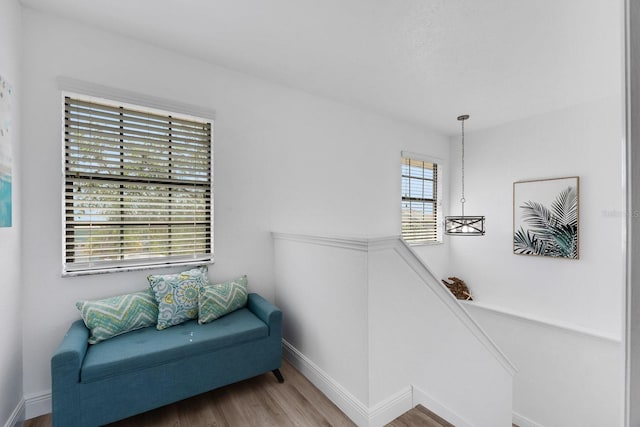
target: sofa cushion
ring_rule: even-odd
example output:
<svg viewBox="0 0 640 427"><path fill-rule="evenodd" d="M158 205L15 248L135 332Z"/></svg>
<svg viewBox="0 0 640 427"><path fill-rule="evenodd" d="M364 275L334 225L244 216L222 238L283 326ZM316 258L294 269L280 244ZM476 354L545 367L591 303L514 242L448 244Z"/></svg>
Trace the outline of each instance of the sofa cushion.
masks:
<svg viewBox="0 0 640 427"><path fill-rule="evenodd" d="M94 344L124 333L156 324L158 313L158 307L151 289L147 289L142 291L93 301L80 301L76 303L85 324L91 332L88 342Z"/></svg>
<svg viewBox="0 0 640 427"><path fill-rule="evenodd" d="M155 296L158 306L157 330L161 330L182 323L188 320L197 318L198 314L198 296L202 286L209 283L207 275L208 270L207 266L201 266L177 274L157 275L149 275L147 278Z"/></svg>
<svg viewBox="0 0 640 427"><path fill-rule="evenodd" d="M90 346L87 351L81 371L81 383L88 383L180 360L186 360L194 354L211 352L222 348L239 344L268 336L268 326L247 308L243 308L213 322L203 325L198 324L195 319L161 331L151 327L136 330Z"/></svg>
<svg viewBox="0 0 640 427"><path fill-rule="evenodd" d="M236 310L246 306L248 297L247 288L247 276L245 275L237 279L218 284L206 285L202 287L199 296L199 315L198 320L200 324L207 323L219 318Z"/></svg>

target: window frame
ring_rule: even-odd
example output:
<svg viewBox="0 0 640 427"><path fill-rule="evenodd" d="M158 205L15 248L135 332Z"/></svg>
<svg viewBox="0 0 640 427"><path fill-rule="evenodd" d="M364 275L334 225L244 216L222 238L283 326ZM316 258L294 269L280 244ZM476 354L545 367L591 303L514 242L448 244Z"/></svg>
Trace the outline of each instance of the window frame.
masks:
<svg viewBox="0 0 640 427"><path fill-rule="evenodd" d="M442 244L444 235L444 215L442 207L443 191L443 178L444 174L443 170L447 168L444 160L436 157L402 150L400 158L400 236L409 246L425 246ZM436 237L432 240L406 240L402 228L402 224L403 210L402 205L405 200L402 189L402 185L404 177L402 171L403 163L404 159L416 161L419 161L436 165L435 186L435 201L434 199L436 214Z"/></svg>
<svg viewBox="0 0 640 427"><path fill-rule="evenodd" d="M147 97L139 94L100 87L69 79L59 79L59 84L61 91L61 191L60 199L62 212L61 225L61 246L62 276L73 276L168 267L210 264L214 262L214 243L215 239L214 220L214 115L212 111L203 109L158 98ZM211 129L209 159L209 207L206 211L209 216L208 226L209 230L209 244L204 254L194 254L181 257L161 256L157 257L149 256L137 259L126 259L110 261L99 261L83 268L73 268L73 263L67 263L66 242L67 219L66 195L65 188L67 177L66 169L65 136L65 101L66 97L100 103L112 106L121 106L125 108L157 114L168 115L177 119L196 120L209 123Z"/></svg>

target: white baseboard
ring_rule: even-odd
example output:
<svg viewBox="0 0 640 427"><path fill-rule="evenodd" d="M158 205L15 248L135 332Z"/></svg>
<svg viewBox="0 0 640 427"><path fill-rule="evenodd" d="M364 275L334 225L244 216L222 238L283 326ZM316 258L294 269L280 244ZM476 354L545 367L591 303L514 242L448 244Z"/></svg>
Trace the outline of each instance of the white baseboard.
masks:
<svg viewBox="0 0 640 427"><path fill-rule="evenodd" d="M320 368L316 365L287 341L283 339L283 351L285 358L305 376L312 383L323 393L355 423L359 426L368 426L369 419L369 415L367 406L361 402Z"/></svg>
<svg viewBox="0 0 640 427"><path fill-rule="evenodd" d="M337 406L357 425L363 427L381 427L412 408L412 390L410 386L369 408L360 401L335 380L292 345L283 339L283 350L285 358Z"/></svg>
<svg viewBox="0 0 640 427"><path fill-rule="evenodd" d="M512 416L513 424L517 425L519 427L543 427L543 426L531 420L526 417L519 414L515 412L513 412Z"/></svg>
<svg viewBox="0 0 640 427"><path fill-rule="evenodd" d="M420 404L457 427L473 427L473 424L463 418L431 396L431 395L415 386L412 386L412 391L413 399L412 406L416 406Z"/></svg>
<svg viewBox="0 0 640 427"><path fill-rule="evenodd" d="M43 393L38 393L25 396L25 409L26 407L25 419L29 419L37 417L43 415L51 413L52 408L51 397L51 392L41 392Z"/></svg>
<svg viewBox="0 0 640 427"><path fill-rule="evenodd" d="M369 427L380 427L384 426L399 416L413 408L412 401L413 403L412 388L408 386L406 389L402 390L370 408L369 411Z"/></svg>
<svg viewBox="0 0 640 427"><path fill-rule="evenodd" d="M25 402L22 398L18 405L14 410L5 424L5 427L17 427L22 426L22 423L25 419Z"/></svg>

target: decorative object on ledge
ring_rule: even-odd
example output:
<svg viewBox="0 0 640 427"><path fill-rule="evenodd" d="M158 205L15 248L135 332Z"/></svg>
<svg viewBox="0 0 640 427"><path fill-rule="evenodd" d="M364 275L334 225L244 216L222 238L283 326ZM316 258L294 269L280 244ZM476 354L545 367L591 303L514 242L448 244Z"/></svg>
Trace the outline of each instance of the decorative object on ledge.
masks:
<svg viewBox="0 0 640 427"><path fill-rule="evenodd" d="M471 294L465 282L457 277L456 276L447 278L452 282L448 282L442 278L442 282L457 299L461 300L465 300L472 301L473 299Z"/></svg>
<svg viewBox="0 0 640 427"><path fill-rule="evenodd" d="M464 193L465 188L464 181L465 175L464 162L465 158L464 135L464 121L469 119L470 115L462 115L457 117L457 120L461 121L462 133L461 171L462 173L462 193L460 201L461 205L461 216L449 216L445 217L445 234L450 235L455 235L480 236L485 234L484 224L485 216L465 216L464 209L464 205L466 201Z"/></svg>
<svg viewBox="0 0 640 427"><path fill-rule="evenodd" d="M532 255L573 259L579 259L579 177L571 177L513 182L513 195L514 199L513 216L514 235L513 240L513 250L515 254L524 255Z"/></svg>

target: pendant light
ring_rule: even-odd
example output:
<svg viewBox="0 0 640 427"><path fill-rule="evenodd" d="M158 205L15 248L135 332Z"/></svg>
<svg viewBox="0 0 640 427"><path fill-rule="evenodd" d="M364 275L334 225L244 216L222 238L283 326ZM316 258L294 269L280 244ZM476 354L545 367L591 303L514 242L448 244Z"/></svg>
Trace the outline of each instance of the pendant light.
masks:
<svg viewBox="0 0 640 427"><path fill-rule="evenodd" d="M464 133L464 124L465 120L469 119L470 115L462 115L457 117L457 121L461 121L462 133L462 160L461 164L462 180L462 195L460 200L461 206L461 216L449 216L445 217L445 234L450 235L480 236L485 234L484 225L485 216L465 216L464 205L466 201L464 191L465 187L464 185L465 171L464 167L465 151L464 142L465 138Z"/></svg>

